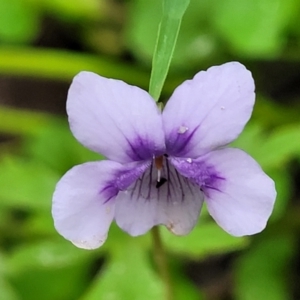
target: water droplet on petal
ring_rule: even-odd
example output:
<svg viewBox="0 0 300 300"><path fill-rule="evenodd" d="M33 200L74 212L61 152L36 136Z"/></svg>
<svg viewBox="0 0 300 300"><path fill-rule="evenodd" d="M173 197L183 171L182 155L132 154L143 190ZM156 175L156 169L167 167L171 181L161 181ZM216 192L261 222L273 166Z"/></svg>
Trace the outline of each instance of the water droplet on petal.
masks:
<svg viewBox="0 0 300 300"><path fill-rule="evenodd" d="M221 110L225 110L225 107L223 106L221 106Z"/></svg>
<svg viewBox="0 0 300 300"><path fill-rule="evenodd" d="M188 127L187 127L183 125L179 127L178 132L178 133L182 134L186 132L188 129Z"/></svg>
<svg viewBox="0 0 300 300"><path fill-rule="evenodd" d="M192 163L192 159L191 158L187 158L186 160L188 163Z"/></svg>

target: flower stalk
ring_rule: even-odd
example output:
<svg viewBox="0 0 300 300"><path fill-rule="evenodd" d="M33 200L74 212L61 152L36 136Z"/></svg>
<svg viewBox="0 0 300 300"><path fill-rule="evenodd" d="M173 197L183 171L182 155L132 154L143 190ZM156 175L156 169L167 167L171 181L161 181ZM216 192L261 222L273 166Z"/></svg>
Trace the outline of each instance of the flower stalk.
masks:
<svg viewBox="0 0 300 300"><path fill-rule="evenodd" d="M165 286L165 299L168 300L173 300L174 298L174 294L173 287L169 270L168 265L168 263L165 250L163 244L160 232L160 228L158 226L154 226L151 230L152 238L153 241L154 257L158 269Z"/></svg>

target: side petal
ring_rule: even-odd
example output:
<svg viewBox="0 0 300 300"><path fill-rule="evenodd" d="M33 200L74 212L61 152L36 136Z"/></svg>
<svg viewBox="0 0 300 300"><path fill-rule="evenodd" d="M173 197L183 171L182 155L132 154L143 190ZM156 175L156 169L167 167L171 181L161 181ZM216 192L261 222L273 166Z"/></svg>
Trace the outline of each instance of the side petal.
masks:
<svg viewBox="0 0 300 300"><path fill-rule="evenodd" d="M132 185L124 191L120 192L116 198L115 215L117 224L125 231L134 236L143 234L156 225L163 224L171 231L175 234L182 235L189 233L197 222L204 197L198 186L190 182L179 174L171 164L166 160L161 171L161 181L157 183L157 171L153 165Z"/></svg>
<svg viewBox="0 0 300 300"><path fill-rule="evenodd" d="M165 148L161 114L158 109L154 101L148 93L137 87L131 86L119 80L109 79L100 76L90 72L81 72L74 79L69 90L67 102L67 110L71 129L75 137L84 145L92 150L102 154L112 160L124 163L126 162L144 160L163 153Z"/></svg>
<svg viewBox="0 0 300 300"><path fill-rule="evenodd" d="M251 115L255 99L254 86L254 82L250 72L244 66L237 62L232 62L217 66L212 67L205 71L201 71L191 80L187 80L176 89L168 102L163 112L163 123L166 136L166 145L168 154L179 157L196 158L212 150L225 145L232 141L238 136L249 119Z"/></svg>
<svg viewBox="0 0 300 300"><path fill-rule="evenodd" d="M213 166L218 171L219 177L223 178L220 183L216 180L204 189L205 197L209 213L224 230L235 236L251 235L262 231L265 227L268 219L271 215L276 197L276 192L273 180L266 175L254 159L244 152L238 149L226 149L214 151L204 157L206 164Z"/></svg>
<svg viewBox="0 0 300 300"><path fill-rule="evenodd" d="M116 170L121 166L117 163L106 161L96 162L82 164L74 167L65 174L57 184L53 197L53 202L52 211L55 227L60 234L67 239L80 248L91 249L97 248L105 242L110 225L114 217L115 197L118 191L115 187L110 184L115 175Z"/></svg>

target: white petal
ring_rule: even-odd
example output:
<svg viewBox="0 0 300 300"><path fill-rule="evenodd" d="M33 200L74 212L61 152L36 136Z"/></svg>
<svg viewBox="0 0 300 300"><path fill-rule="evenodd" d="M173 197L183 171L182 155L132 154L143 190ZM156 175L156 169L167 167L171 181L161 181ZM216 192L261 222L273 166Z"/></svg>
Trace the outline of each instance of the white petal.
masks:
<svg viewBox="0 0 300 300"><path fill-rule="evenodd" d="M168 180L158 188L156 187L157 183L157 171L153 165L146 171L142 177L127 190L119 193L116 199L115 216L117 224L124 230L134 236L143 234L156 225L160 224L164 224L174 233L178 235L183 235L189 233L195 225L198 219L203 200L203 195L198 186L191 183L185 178L181 176L169 162L165 161L160 180L164 179Z"/></svg>
<svg viewBox="0 0 300 300"><path fill-rule="evenodd" d="M263 230L272 211L276 196L276 192L273 180L268 177L254 159L244 152L238 149L226 149L214 151L204 157L206 164L214 166L218 173L224 180L218 184L217 182L205 191L205 196L209 212L220 226L229 233L235 236L251 235L259 232Z"/></svg>
<svg viewBox="0 0 300 300"><path fill-rule="evenodd" d="M163 153L165 148L161 114L157 108L155 102L148 93L137 87L131 86L119 80L109 79L102 77L90 72L81 72L75 77L69 90L67 104L67 109L71 129L75 137L83 144L94 151L102 154L112 160L120 162L128 162L148 159Z"/></svg>
<svg viewBox="0 0 300 300"><path fill-rule="evenodd" d="M254 82L250 72L244 66L237 62L232 62L219 66L212 67L205 72L201 71L191 80L186 81L176 89L167 104L163 112L163 121L165 130L166 138L167 153L176 157L196 158L206 153L211 150L229 143L238 136L249 119L251 115L255 99L254 86Z"/></svg>
<svg viewBox="0 0 300 300"><path fill-rule="evenodd" d="M115 171L119 169L120 164L107 161L87 163L74 167L66 173L58 183L53 198L53 203L52 212L56 229L64 237L80 248L91 249L97 248L105 242L110 225L114 217L114 198L117 192L110 182L114 177Z"/></svg>

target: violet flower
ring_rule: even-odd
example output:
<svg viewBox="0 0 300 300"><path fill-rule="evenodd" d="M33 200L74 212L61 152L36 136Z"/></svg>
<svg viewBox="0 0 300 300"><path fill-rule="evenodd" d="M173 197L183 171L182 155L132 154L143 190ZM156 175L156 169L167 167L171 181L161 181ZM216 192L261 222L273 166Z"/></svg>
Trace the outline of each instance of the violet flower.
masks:
<svg viewBox="0 0 300 300"><path fill-rule="evenodd" d="M272 210L276 195L274 183L248 154L238 149L223 147L236 139L251 116L255 98L254 84L251 74L244 66L235 61L200 72L191 80L187 80L176 89L161 114L150 94L141 89L127 84L121 81L102 77L90 72L82 72L75 77L68 93L67 108L71 130L77 140L90 149L106 156L108 160L86 163L74 167L65 174L57 185L53 198L53 216L56 228L59 233L78 247L92 249L100 246L105 242L110 225L113 220L125 231L134 236L143 234L157 224L164 224L169 230L178 235L184 235L190 232L196 223L204 200L210 214L223 229L234 236L250 235L261 231L265 227Z"/></svg>

